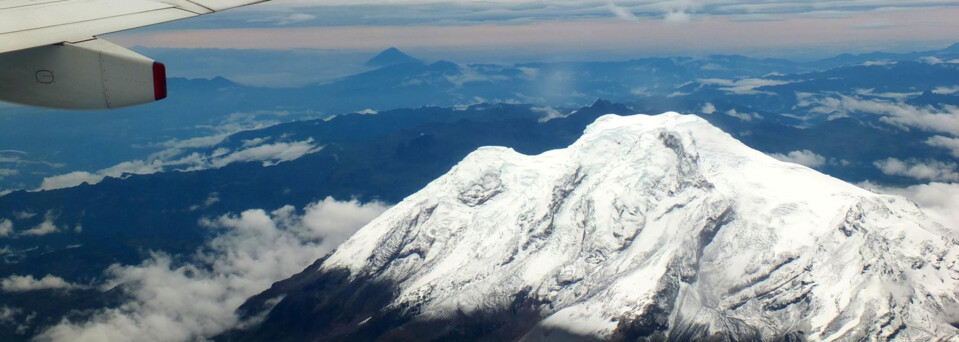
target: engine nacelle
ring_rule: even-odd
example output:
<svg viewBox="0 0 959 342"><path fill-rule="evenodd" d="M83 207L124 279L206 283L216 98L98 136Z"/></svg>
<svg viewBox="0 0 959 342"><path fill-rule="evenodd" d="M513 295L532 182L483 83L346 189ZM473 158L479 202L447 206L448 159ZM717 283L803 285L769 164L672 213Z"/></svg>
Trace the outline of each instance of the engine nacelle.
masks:
<svg viewBox="0 0 959 342"><path fill-rule="evenodd" d="M66 43L0 54L0 100L42 107L68 109L113 109L147 103L163 99L167 96L165 69L163 65L127 49L99 39L74 44Z"/></svg>

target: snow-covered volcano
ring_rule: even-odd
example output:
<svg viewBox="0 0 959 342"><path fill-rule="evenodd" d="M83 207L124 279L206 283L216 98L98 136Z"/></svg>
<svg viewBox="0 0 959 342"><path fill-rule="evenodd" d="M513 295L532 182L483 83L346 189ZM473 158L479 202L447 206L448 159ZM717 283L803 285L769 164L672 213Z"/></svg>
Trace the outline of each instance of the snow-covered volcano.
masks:
<svg viewBox="0 0 959 342"><path fill-rule="evenodd" d="M324 260L248 302L243 309L252 314L283 297L257 328L231 336L236 338L388 339L411 340L461 339L510 340L612 339L616 340L655 339L914 340L959 338L959 234L930 221L914 204L902 198L875 194L799 165L781 162L751 149L698 117L668 113L656 116L601 116L571 147L528 157L507 148L488 147L477 150L447 173L367 225Z"/></svg>

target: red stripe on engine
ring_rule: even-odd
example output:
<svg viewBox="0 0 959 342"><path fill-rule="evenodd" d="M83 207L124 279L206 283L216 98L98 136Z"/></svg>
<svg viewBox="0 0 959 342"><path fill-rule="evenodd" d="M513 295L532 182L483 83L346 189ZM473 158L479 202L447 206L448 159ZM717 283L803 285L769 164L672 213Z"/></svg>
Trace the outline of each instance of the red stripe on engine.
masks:
<svg viewBox="0 0 959 342"><path fill-rule="evenodd" d="M158 101L167 97L167 87L165 67L163 63L155 62L153 64L153 76L155 99Z"/></svg>

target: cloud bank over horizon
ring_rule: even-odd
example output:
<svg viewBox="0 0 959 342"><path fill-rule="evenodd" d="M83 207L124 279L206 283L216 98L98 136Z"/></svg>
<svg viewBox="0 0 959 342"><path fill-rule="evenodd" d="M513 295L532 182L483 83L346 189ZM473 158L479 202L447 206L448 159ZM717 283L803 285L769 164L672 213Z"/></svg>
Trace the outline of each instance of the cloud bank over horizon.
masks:
<svg viewBox="0 0 959 342"><path fill-rule="evenodd" d="M745 1L569 1L512 0L490 1L336 1L294 0L270 2L212 16L113 35L109 38L127 45L142 45L151 47L281 49L309 48L374 51L391 46L419 49L514 51L510 54L539 52L547 53L595 50L651 54L752 52L776 55L808 54L811 47L821 53L942 47L959 39L959 22L953 20L959 13L959 3L948 1L916 1L907 3L876 0L815 2Z"/></svg>

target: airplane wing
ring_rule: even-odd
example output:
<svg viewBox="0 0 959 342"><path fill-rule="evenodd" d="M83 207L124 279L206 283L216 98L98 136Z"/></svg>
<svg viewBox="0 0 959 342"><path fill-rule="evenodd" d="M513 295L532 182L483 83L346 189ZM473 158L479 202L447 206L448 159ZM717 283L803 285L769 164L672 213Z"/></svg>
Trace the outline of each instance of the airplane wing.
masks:
<svg viewBox="0 0 959 342"><path fill-rule="evenodd" d="M115 108L158 100L161 94L160 89L151 89L150 93L154 98L148 100L145 95L138 99L113 97L114 101L106 94L104 99L92 101L75 101L88 94L73 94L96 82L93 74L83 71L105 62L114 66L111 85L106 78L107 70L102 70L98 80L106 88L118 89L129 85L116 82L125 75L137 78L138 82L152 87L165 86L165 73L158 75L164 69L161 63L158 67L152 60L95 38L99 35L177 20L261 2L269 0L0 0L0 100L39 106L72 109L88 109ZM107 51L97 62L82 56ZM156 80L158 76L163 76L163 82ZM161 93L165 98L165 88Z"/></svg>
<svg viewBox="0 0 959 342"><path fill-rule="evenodd" d="M200 15L266 1L267 0L0 0L0 53L66 42L78 42L92 39L96 36Z"/></svg>

